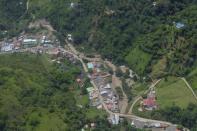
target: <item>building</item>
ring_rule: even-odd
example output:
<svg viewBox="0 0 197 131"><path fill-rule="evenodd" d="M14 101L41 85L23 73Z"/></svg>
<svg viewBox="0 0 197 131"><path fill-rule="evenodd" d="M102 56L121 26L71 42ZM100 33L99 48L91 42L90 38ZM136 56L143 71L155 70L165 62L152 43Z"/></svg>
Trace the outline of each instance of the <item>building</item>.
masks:
<svg viewBox="0 0 197 131"><path fill-rule="evenodd" d="M88 69L93 69L94 67L93 63L87 63Z"/></svg>
<svg viewBox="0 0 197 131"><path fill-rule="evenodd" d="M115 114L111 114L109 118L108 117L109 122L113 124L114 125L118 125L120 120L119 117L119 115Z"/></svg>
<svg viewBox="0 0 197 131"><path fill-rule="evenodd" d="M153 4L153 6L156 6L157 4L158 3L154 1Z"/></svg>
<svg viewBox="0 0 197 131"><path fill-rule="evenodd" d="M32 47L37 46L38 42L37 43L37 39L24 39L23 42L23 44L22 44L24 48Z"/></svg>
<svg viewBox="0 0 197 131"><path fill-rule="evenodd" d="M183 28L185 25L183 23L179 22L175 23L176 28L179 29Z"/></svg>
<svg viewBox="0 0 197 131"><path fill-rule="evenodd" d="M155 98L151 97L148 98L143 100L143 107L147 110L151 110L149 111L156 109L157 107L156 101Z"/></svg>
<svg viewBox="0 0 197 131"><path fill-rule="evenodd" d="M72 34L67 34L67 38L69 41L73 41Z"/></svg>
<svg viewBox="0 0 197 131"><path fill-rule="evenodd" d="M2 45L1 50L2 51L6 52L11 51L13 50L14 46L13 44L6 43Z"/></svg>
<svg viewBox="0 0 197 131"><path fill-rule="evenodd" d="M70 8L74 8L75 7L75 3L73 2L70 3Z"/></svg>

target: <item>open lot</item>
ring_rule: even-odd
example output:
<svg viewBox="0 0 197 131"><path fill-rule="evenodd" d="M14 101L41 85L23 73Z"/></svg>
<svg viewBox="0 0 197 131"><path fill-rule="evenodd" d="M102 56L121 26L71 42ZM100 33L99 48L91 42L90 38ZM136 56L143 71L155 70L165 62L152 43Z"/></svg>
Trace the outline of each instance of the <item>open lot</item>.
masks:
<svg viewBox="0 0 197 131"><path fill-rule="evenodd" d="M191 92L186 85L183 80L180 79L175 77L169 77L165 80L163 79L157 86L156 88L157 102L159 106L159 108L163 108L168 107L174 105L176 105L182 108L186 108L189 103L193 103L197 104L197 103L193 96Z"/></svg>

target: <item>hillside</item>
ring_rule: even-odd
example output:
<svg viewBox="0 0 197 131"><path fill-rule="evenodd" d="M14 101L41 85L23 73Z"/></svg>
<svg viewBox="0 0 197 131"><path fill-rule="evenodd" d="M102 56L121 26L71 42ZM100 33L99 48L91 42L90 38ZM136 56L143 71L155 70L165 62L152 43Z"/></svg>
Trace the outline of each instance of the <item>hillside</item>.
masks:
<svg viewBox="0 0 197 131"><path fill-rule="evenodd" d="M162 120L182 125L187 128L196 129L196 109L197 75L197 0L1 0L0 3L0 111L0 130L4 131L21 130L34 131L52 130L57 131L61 130L76 131L80 130L84 128L97 131L101 130L108 131L112 130L116 131L123 130L138 130L133 127L142 128L146 127L147 121L141 123L145 125L137 127L138 123L131 126L135 119L130 120L124 119L117 125L111 125L107 118L108 113L111 117L115 116L114 112L119 112L119 108L113 111L112 116L108 111L108 107L112 109L111 105L123 108L128 109L136 102L138 107L140 105L138 99L145 98L144 96L151 90L153 82L162 80L158 85L156 90L157 94L156 98L158 103L159 108L152 111L142 112L136 115L151 119ZM101 103L97 108L102 108L105 110L98 110L91 106L90 95L89 97L85 88L93 86L99 91L94 94L100 94L102 89L108 83L112 84L114 93L110 91L114 96L112 100L106 97L106 101L102 101L103 96L98 95L97 98ZM58 57L57 61L43 53L49 53L48 47L57 52L61 52L64 56ZM30 47L26 50L32 51L37 54L24 53L26 41L33 41L29 39L34 39L34 45L30 42L35 47ZM114 79L100 80L101 76L108 73L113 74ZM86 64L93 66L93 69L86 70ZM95 62L97 58L91 58L101 56L99 63ZM116 96L117 91L120 98L124 96L122 101ZM101 66L98 70L94 67ZM81 62L85 70L83 72ZM110 65L115 68L111 69ZM102 67L105 72L101 71ZM20 48L16 48L19 44ZM137 107L133 108L137 111Z"/></svg>
<svg viewBox="0 0 197 131"><path fill-rule="evenodd" d="M73 35L76 46L83 46L91 49L95 52L101 53L103 57L113 60L116 64L127 64L140 75L149 73L154 77L158 77L170 74L182 76L187 74L193 70L196 66L196 44L197 39L196 36L196 26L197 16L195 15L197 12L197 0L160 0L155 3L152 1L143 0L137 1L131 1L127 0L123 2L118 0L111 1L105 0L96 1L92 0L73 0L63 1L65 0L53 1L44 0L40 1L36 0L31 0L29 4L29 9L25 15L22 16L26 6L23 6L17 10L15 14L11 13L16 9L11 7L16 3L13 2L5 9L1 10L7 13L13 14L11 21L16 17L23 16L18 22L23 22L23 27L25 22L42 18L46 18L58 32L59 36L66 38L68 32ZM0 22L2 29L7 29L7 23ZM177 28L178 23L184 24L183 28ZM158 66L162 63L163 67L158 70ZM16 26L19 28L23 28L20 26ZM1 5L6 3L1 2ZM72 1L73 6L70 5ZM12 27L11 31L14 32Z"/></svg>
<svg viewBox="0 0 197 131"><path fill-rule="evenodd" d="M20 54L13 53L15 54L0 55L0 126L0 130L3 131L23 130L28 131L47 131L51 130L56 131L78 131L82 129L86 125L90 125L91 123L95 123L95 127L92 129L87 129L98 131L102 130L105 131L110 131L112 130L117 131L122 130L126 130L143 131L131 127L129 123L125 121L123 124L114 126L109 123L106 118L106 112L97 109L89 106L89 102L87 94L82 93L83 91L78 86L75 81L76 78L81 72L78 65L74 65L70 63L66 60L61 60L61 64L51 63L51 58L46 55L40 55L28 53L18 53Z"/></svg>
<svg viewBox="0 0 197 131"><path fill-rule="evenodd" d="M76 106L76 102L74 98L74 94L68 90L73 86L74 77L76 76L78 72L76 67L70 68L70 71L65 72L61 73L59 69L48 61L49 59L45 56L40 56L28 54L14 54L12 55L1 55L0 58L0 102L1 103L0 110L0 130L59 130L57 129L66 130L74 130L79 129L82 125L78 118L82 120L85 119L84 115L80 109ZM70 112L76 112L71 114Z"/></svg>

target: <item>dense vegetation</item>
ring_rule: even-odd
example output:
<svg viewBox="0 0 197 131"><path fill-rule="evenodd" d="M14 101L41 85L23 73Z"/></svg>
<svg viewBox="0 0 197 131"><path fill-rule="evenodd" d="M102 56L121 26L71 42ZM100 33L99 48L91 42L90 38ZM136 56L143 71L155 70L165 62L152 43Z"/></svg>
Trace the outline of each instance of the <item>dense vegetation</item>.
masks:
<svg viewBox="0 0 197 131"><path fill-rule="evenodd" d="M17 30L22 29L27 21L45 18L49 21L62 37L66 37L67 33L72 33L74 37L75 43L79 45L82 44L87 47L91 47L100 53L106 58L111 59L115 62L121 64L127 64L139 74L151 73L155 77L171 74L176 75L183 75L187 74L193 70L197 64L196 63L196 51L197 40L196 36L197 16L196 17L197 9L197 0L162 0L156 1L156 6L153 5L153 1L141 0L138 1L134 0L124 0L126 1L116 0L111 1L105 0L101 0L97 1L93 0L49 0L30 0L29 5L29 9L25 14L26 7L25 0L18 2L14 0L11 3L4 0L0 3L1 11L1 15L0 26L1 30L11 30L12 33L7 34L15 34ZM183 28L179 29L175 26L178 21L185 25ZM75 6L70 6L72 1Z"/></svg>
<svg viewBox="0 0 197 131"><path fill-rule="evenodd" d="M4 37L12 37L16 35L26 28L27 24L30 19L30 17L26 17L26 4L27 0L1 0L0 3L0 40Z"/></svg>
<svg viewBox="0 0 197 131"><path fill-rule="evenodd" d="M195 131L197 128L197 105L191 104L186 108L188 109L181 109L180 107L176 106L174 106L167 108L154 112L152 112L151 117L155 119L157 119L169 121L173 123L176 123L184 126L187 127L193 131Z"/></svg>
<svg viewBox="0 0 197 131"><path fill-rule="evenodd" d="M39 12L31 13L37 16L47 18L58 31L65 36L68 32L74 34L75 43L80 44L82 43L87 45L98 51L107 58L112 60L117 63L126 63L140 74L152 72L154 70L153 66L157 64L161 59L167 59L163 63L165 66L160 73L160 75L165 75L169 73L176 75L184 75L191 71L196 65L196 35L195 37L196 29L196 23L197 19L196 15L197 9L197 0L163 0L157 1L157 5L153 7L153 1L142 0L136 1L127 0L123 2L119 0L110 1L106 0L95 1L93 0L79 0L74 8L70 8L70 1L65 1L62 0L58 1L50 1L46 7L40 6L35 7L44 10L44 14ZM174 22L181 22L185 24L184 29L177 29ZM36 4L32 3L32 10L34 9Z"/></svg>
<svg viewBox="0 0 197 131"><path fill-rule="evenodd" d="M192 86L196 88L197 74L196 76L197 56L197 0L156 0L156 6L153 5L153 0L59 0L29 0L29 10L27 10L26 4L27 0L0 0L0 39L14 36L25 29L30 21L44 18L50 22L57 31L57 34L63 41L69 32L73 35L76 46L82 46L87 47L118 64L126 64L140 75L149 74L155 78L168 75L184 76L188 75L188 79ZM39 125L44 121L48 124L49 116L54 118L54 124L61 123L62 126L71 130L80 129L88 120L84 114L85 111L81 110L76 106L76 102L74 98L74 94L70 92L68 87L73 87L74 76L78 73L78 69L73 69L65 73L59 72L56 66L44 66L32 56L24 57L25 62L21 61L17 57L11 57L3 56L0 60L0 74L1 78L0 83L0 87L1 93L0 98L0 123L1 129L13 130L18 129L33 129ZM187 126L184 121L191 122L181 115L182 120L177 122ZM175 26L178 22L183 23L184 27L179 29ZM188 109L178 109L181 113L185 114ZM71 2L74 2L74 6L71 8ZM130 89L124 86L124 90ZM166 115L165 119L169 120ZM44 128L41 125L40 129Z"/></svg>
<svg viewBox="0 0 197 131"><path fill-rule="evenodd" d="M112 126L107 120L105 113L89 107L88 102L83 105L83 107L79 107L78 105L81 98L80 94L76 94L76 92L80 91L78 87L75 83L75 78L80 72L77 66L69 64L69 61L62 61L62 64L52 64L47 56L43 56L28 54L12 54L8 55L1 55L0 58L0 125L0 131L14 131L12 130L29 131L33 130L36 131L43 131L47 130L60 131L78 131L82 129L85 125L93 122L96 124L95 131L101 131L99 130L108 131L112 130L117 131L121 129L126 130L138 130L131 127L126 121L121 124L116 126Z"/></svg>
<svg viewBox="0 0 197 131"><path fill-rule="evenodd" d="M42 56L33 55L27 54L14 54L12 55L4 55L0 57L0 78L1 76L0 85L0 130L41 130L44 128L49 130L66 129L75 130L81 128L84 124L78 119L85 119L84 115L80 109L76 106L74 97L72 93L67 91L73 86L74 77L79 73L77 67L71 67L67 72L63 72L55 65L51 65L46 57ZM52 123L52 125L47 125L46 126L47 122Z"/></svg>

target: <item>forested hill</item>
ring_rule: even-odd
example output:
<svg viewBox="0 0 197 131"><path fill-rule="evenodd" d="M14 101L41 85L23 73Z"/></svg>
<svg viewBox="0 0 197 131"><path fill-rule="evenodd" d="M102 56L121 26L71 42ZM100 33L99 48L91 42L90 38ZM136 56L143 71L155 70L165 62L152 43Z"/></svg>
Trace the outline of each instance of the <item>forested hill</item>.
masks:
<svg viewBox="0 0 197 131"><path fill-rule="evenodd" d="M197 0L116 0L41 0L30 0L28 12L22 18L20 21L16 22L17 26L21 21L24 23L28 23L28 21L44 18L48 20L59 33L60 36L66 37L67 33L73 34L75 43L79 45L84 45L93 49L101 53L103 57L113 60L116 63L128 65L139 74L144 74L151 73L152 76L157 77L164 75L170 74L182 76L191 72L197 65L196 59L197 37ZM6 6L2 6L1 10L7 12L13 11L15 8L12 9L12 2ZM8 27L5 22L0 21L0 27L5 30L10 28ZM23 12L24 12L24 8L18 8ZM4 10L4 8L8 8L10 6L9 10ZM14 17L19 15L14 13ZM0 2L1 5L6 3ZM183 24L183 28L179 26Z"/></svg>

